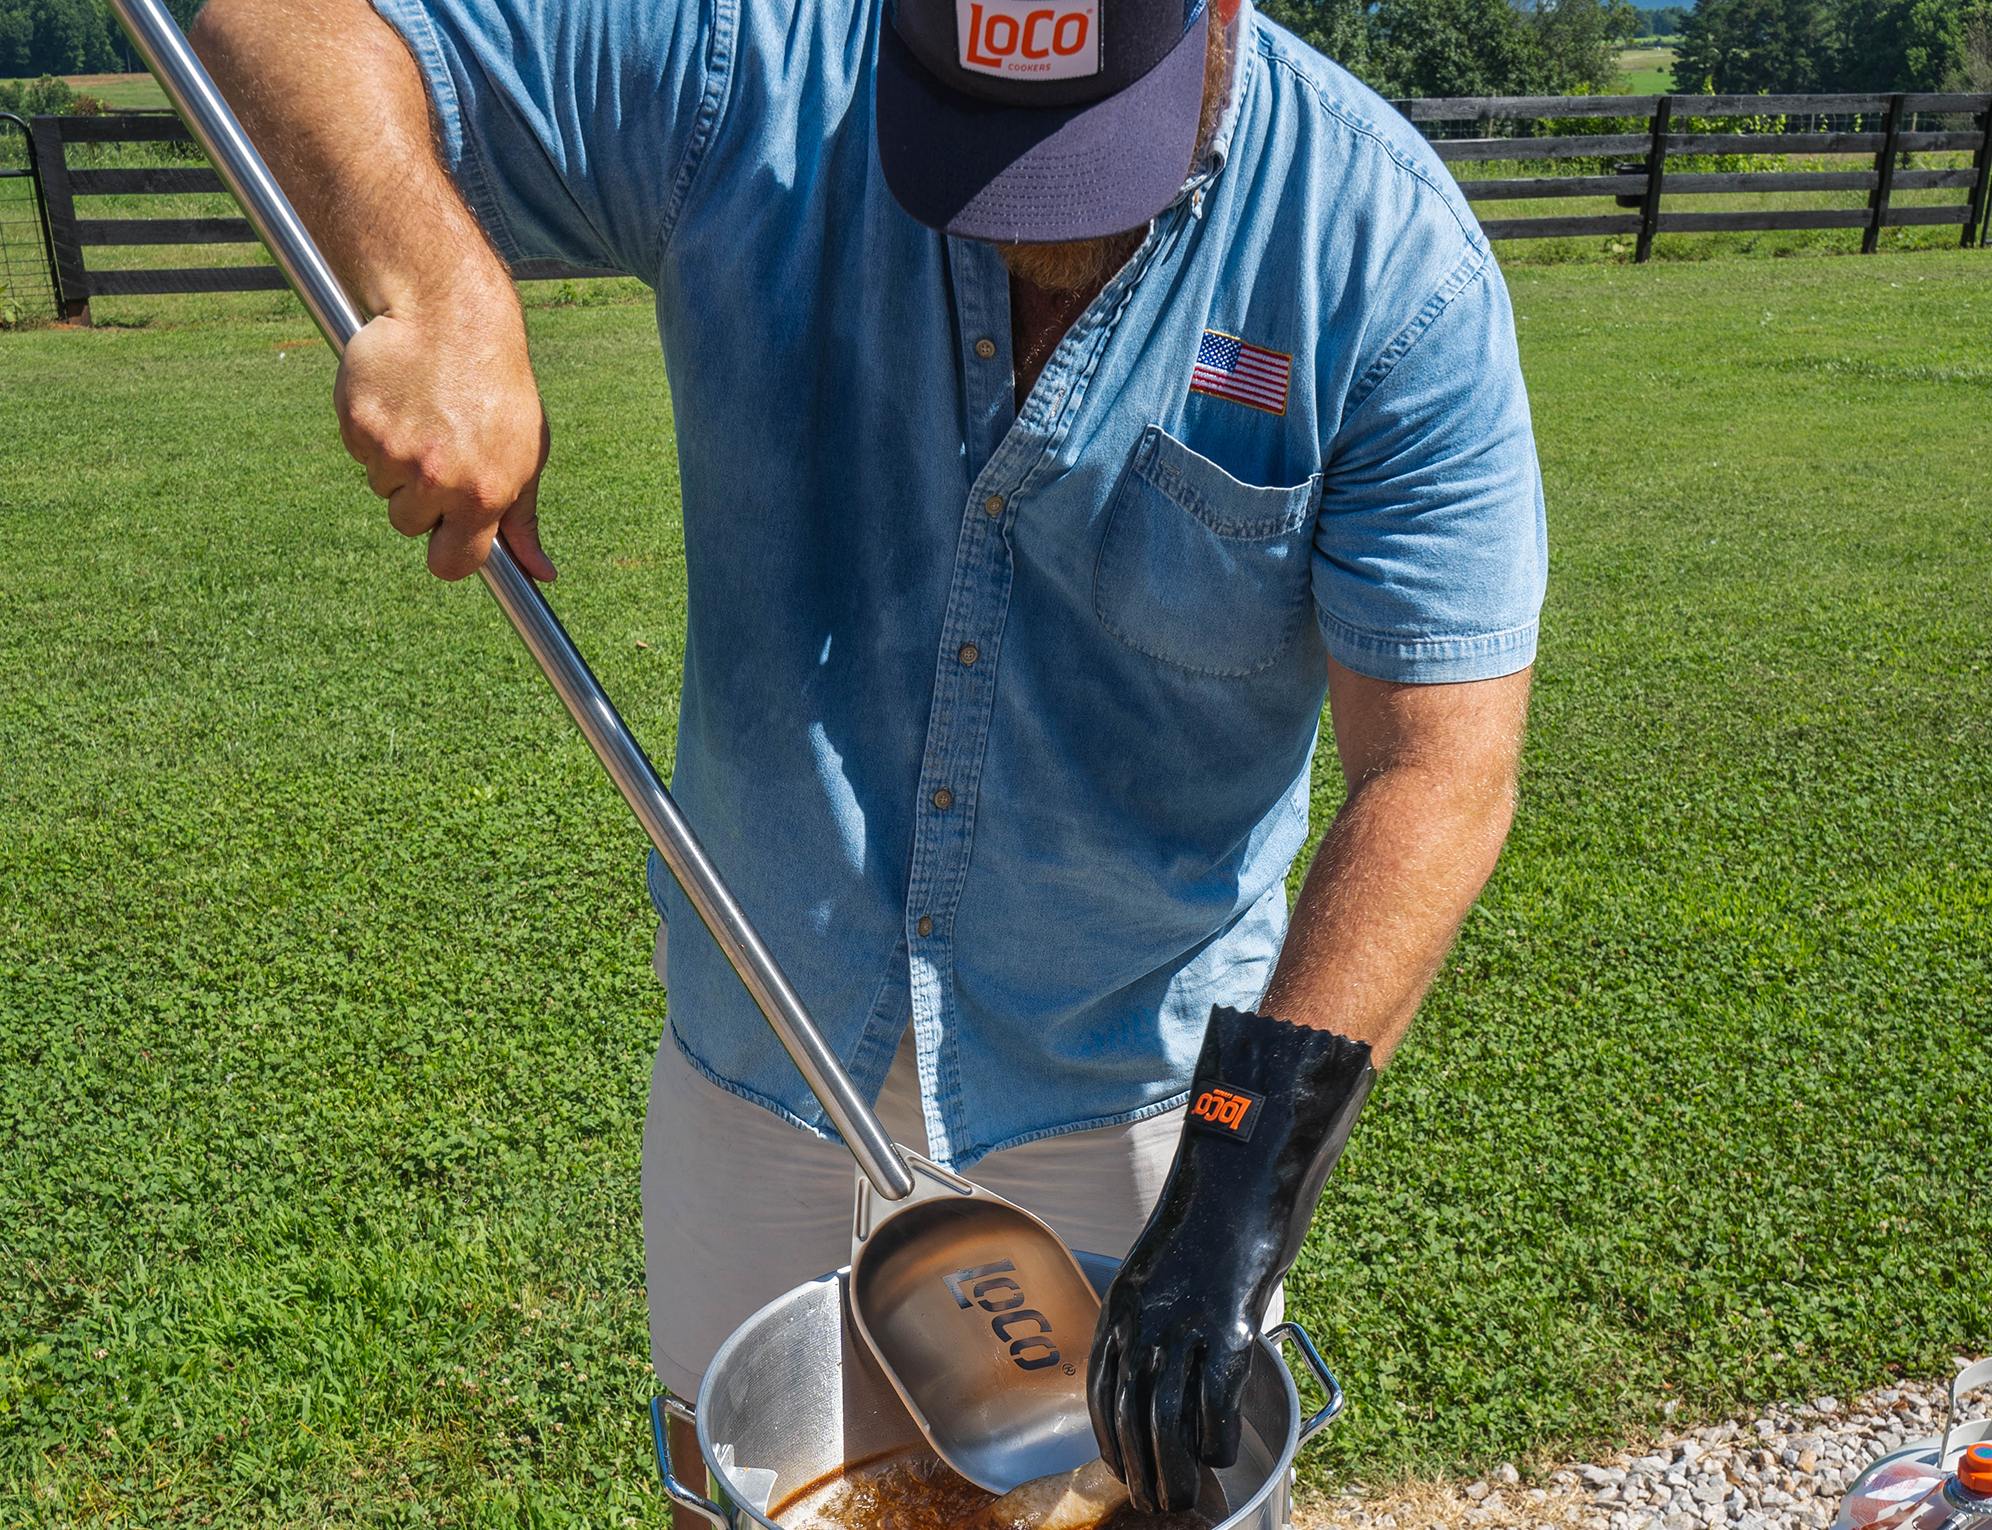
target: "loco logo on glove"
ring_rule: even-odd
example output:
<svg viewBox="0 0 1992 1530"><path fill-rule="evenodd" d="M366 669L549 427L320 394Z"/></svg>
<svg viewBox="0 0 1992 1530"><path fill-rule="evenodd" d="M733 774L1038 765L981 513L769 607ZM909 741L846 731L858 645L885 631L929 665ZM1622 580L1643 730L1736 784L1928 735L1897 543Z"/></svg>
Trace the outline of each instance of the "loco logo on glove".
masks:
<svg viewBox="0 0 1992 1530"><path fill-rule="evenodd" d="M961 1310L973 1305L994 1315L990 1327L1000 1342L1008 1346L1009 1356L1020 1369L1034 1371L1057 1364L1062 1356L1050 1339L1051 1327L1043 1312L1023 1307L1025 1297L1019 1283L1010 1277L1017 1269L1011 1261L1004 1260L957 1271L941 1277ZM1027 1325L1035 1325L1036 1332L1017 1333Z"/></svg>
<svg viewBox="0 0 1992 1530"><path fill-rule="evenodd" d="M1249 1141L1261 1112L1264 1096L1253 1091L1222 1084L1196 1084L1192 1086L1191 1125L1239 1141Z"/></svg>

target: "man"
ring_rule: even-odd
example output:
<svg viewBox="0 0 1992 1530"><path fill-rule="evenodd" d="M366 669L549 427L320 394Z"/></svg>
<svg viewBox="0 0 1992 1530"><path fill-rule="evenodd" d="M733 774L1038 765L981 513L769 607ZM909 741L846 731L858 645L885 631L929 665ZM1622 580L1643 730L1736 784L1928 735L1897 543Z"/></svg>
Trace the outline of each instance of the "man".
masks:
<svg viewBox="0 0 1992 1530"><path fill-rule="evenodd" d="M374 0L211 0L195 41L370 321L345 354L336 394L344 440L439 577L471 573L500 530L529 574L554 577L537 535L537 488L549 445L505 262L541 255L617 266L653 283L674 395L691 593L674 791L831 1040L898 1138L1036 1210L1073 1246L1128 1259L1105 1304L1089 1373L1099 1445L1143 1505L1180 1505L1235 1446L1242 1364L1373 1075L1398 1042L1507 834L1545 561L1540 492L1506 294L1484 240L1441 165L1384 102L1233 0L823 0ZM654 1072L643 1186L655 1366L685 1396L726 1333L768 1298L845 1260L850 1164L710 939L652 863L673 1026ZM1349 790L1288 926L1283 874L1306 838L1309 765L1325 690Z"/></svg>

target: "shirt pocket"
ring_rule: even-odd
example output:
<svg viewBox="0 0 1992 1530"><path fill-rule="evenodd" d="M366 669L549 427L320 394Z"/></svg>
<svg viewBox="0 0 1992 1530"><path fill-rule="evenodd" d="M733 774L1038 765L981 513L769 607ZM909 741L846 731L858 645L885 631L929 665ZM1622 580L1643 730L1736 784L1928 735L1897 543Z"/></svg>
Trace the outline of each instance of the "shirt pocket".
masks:
<svg viewBox="0 0 1992 1530"><path fill-rule="evenodd" d="M1259 487L1243 483L1152 424L1138 444L1112 503L1095 570L1094 601L1097 618L1120 642L1151 657L1206 676L1243 677L1271 668L1308 620L1311 588L1309 573L1314 514L1321 474L1293 487Z"/></svg>

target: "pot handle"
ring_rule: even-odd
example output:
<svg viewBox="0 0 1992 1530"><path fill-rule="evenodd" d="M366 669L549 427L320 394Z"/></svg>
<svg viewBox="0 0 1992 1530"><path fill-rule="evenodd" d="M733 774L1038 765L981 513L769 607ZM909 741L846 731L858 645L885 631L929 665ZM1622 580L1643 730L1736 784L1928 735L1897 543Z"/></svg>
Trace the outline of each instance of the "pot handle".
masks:
<svg viewBox="0 0 1992 1530"><path fill-rule="evenodd" d="M654 1444L664 1492L674 1505L695 1513L709 1522L714 1530L731 1530L731 1519L717 1504L681 1483L672 1473L664 1418L666 1412L686 1423L695 1423L695 1411L667 1393L652 1398L651 1411Z"/></svg>
<svg viewBox="0 0 1992 1530"><path fill-rule="evenodd" d="M1276 1344L1291 1339L1300 1350L1309 1368L1326 1395L1326 1403L1320 1410L1300 1423L1296 1448L1305 1447L1318 1432L1341 1413L1345 1405L1345 1395L1337 1380L1327 1367L1311 1338L1297 1322L1285 1321L1275 1327L1264 1336Z"/></svg>

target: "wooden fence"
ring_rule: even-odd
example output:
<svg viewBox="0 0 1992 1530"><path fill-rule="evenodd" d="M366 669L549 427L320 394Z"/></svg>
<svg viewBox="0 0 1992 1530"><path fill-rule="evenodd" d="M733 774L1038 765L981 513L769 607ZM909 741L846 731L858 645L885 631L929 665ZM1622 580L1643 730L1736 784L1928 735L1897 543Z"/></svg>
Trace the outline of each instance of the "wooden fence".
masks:
<svg viewBox="0 0 1992 1530"><path fill-rule="evenodd" d="M161 112L94 116L39 116L32 120L31 144L45 205L50 249L61 316L73 322L89 323L89 299L100 296L280 290L287 285L279 268L265 264L90 270L85 250L110 246L211 245L253 243L258 238L246 217L79 218L76 199L89 197L212 194L227 191L218 173L204 164L131 168L71 168L70 147L81 144L193 143L192 135L174 114ZM520 280L616 276L620 272L533 260L514 267L513 276Z"/></svg>
<svg viewBox="0 0 1992 1530"><path fill-rule="evenodd" d="M1535 175L1460 181L1469 201L1610 196L1637 214L1480 219L1489 239L1636 235L1635 260L1648 260L1656 233L1861 228L1863 253L1873 253L1883 227L1960 224L1963 247L1981 243L1992 162L1992 93L1813 96L1674 96L1414 99L1394 103L1407 119L1426 128L1447 123L1478 124L1479 137L1432 137L1434 151L1454 168L1478 162L1640 158L1603 174ZM1661 204L1667 195L1865 191L1867 208L1788 208L1739 211L1668 211ZM1667 160L1675 155L1872 155L1871 169L1668 173ZM1645 118L1644 132L1532 135L1543 122ZM1961 150L1974 154L1970 169L1902 169L1902 154ZM1782 128L1793 118L1853 118L1855 131L1762 131L1769 122ZM1959 189L1967 194L1961 203L1929 206L1896 205L1896 192ZM1971 120L1972 127L1909 131L1924 114ZM1744 119L1743 131L1710 131L1696 119Z"/></svg>
<svg viewBox="0 0 1992 1530"><path fill-rule="evenodd" d="M1610 173L1534 174L1460 181L1470 202L1610 196L1625 213L1481 219L1490 239L1628 235L1636 238L1635 260L1648 260L1656 233L1861 228L1863 252L1873 252L1884 227L1958 224L1962 246L1982 244L1992 163L1992 93L1813 96L1662 96L1415 99L1393 103L1426 132L1438 157L1455 168L1497 162L1601 161ZM35 117L30 135L60 316L87 324L90 300L97 296L274 290L285 286L278 268L264 264L92 270L85 251L108 246L211 245L255 242L252 226L242 217L79 218L78 198L219 193L226 190L217 172L203 164L133 168L71 167L74 145L192 143L191 136L174 114ZM1798 171L1669 172L1668 159L1682 155L1871 155L1871 167ZM1865 192L1866 206L1703 211L1667 210L1668 195ZM513 269L520 281L610 276L617 272L535 260ZM1943 151L1972 153L1970 168L1902 169L1902 155ZM1964 200L1940 205L1900 206L1893 197L1904 191L1961 191ZM1569 133L1563 123L1643 120L1641 132ZM1796 117L1803 127L1823 118L1828 131L1783 131ZM1741 120L1741 130L1711 131L1708 119ZM1830 130L1834 119L1855 123L1854 130ZM1447 125L1467 128L1475 136L1451 136ZM1950 119L1925 130L1924 115Z"/></svg>

